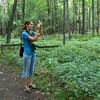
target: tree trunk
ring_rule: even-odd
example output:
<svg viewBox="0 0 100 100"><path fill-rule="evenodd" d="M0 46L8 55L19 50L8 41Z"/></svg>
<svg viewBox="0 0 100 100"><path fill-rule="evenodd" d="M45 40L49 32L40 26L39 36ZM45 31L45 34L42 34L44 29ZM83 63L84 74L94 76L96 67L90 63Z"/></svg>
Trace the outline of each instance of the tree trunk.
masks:
<svg viewBox="0 0 100 100"><path fill-rule="evenodd" d="M89 20L88 24L88 28L90 32L91 30L91 9L89 5L88 17L88 22Z"/></svg>
<svg viewBox="0 0 100 100"><path fill-rule="evenodd" d="M85 34L85 0L82 0L82 34Z"/></svg>
<svg viewBox="0 0 100 100"><path fill-rule="evenodd" d="M99 30L100 24L99 26L100 18L100 14L99 16L100 10L100 0L97 0L97 33L99 36Z"/></svg>
<svg viewBox="0 0 100 100"><path fill-rule="evenodd" d="M11 35L11 33L13 29L13 22L16 10L17 2L19 0L14 0L13 9L12 7L12 12L8 21L7 30L7 36L6 43L10 43Z"/></svg>
<svg viewBox="0 0 100 100"><path fill-rule="evenodd" d="M22 11L22 19L24 22L25 14L25 0L23 0L22 4L23 2Z"/></svg>
<svg viewBox="0 0 100 100"><path fill-rule="evenodd" d="M77 25L77 21L76 23L77 19L77 2L74 0L73 1L73 34L75 32L76 35Z"/></svg>
<svg viewBox="0 0 100 100"><path fill-rule="evenodd" d="M57 19L57 0L54 0L54 26L55 30L54 28L55 32L57 32L57 24L58 26Z"/></svg>
<svg viewBox="0 0 100 100"><path fill-rule="evenodd" d="M89 15L88 6L86 9L86 26L85 31L87 35L89 28Z"/></svg>
<svg viewBox="0 0 100 100"><path fill-rule="evenodd" d="M51 25L52 27L52 33L54 33L54 1L52 0L51 5L51 7L52 11L51 9L52 15L51 13L52 18L52 22L51 20L52 23Z"/></svg>
<svg viewBox="0 0 100 100"><path fill-rule="evenodd" d="M67 31L69 35L69 39L71 39L71 34L69 28L69 0L66 0L67 8L66 12L67 10L66 15L66 23L67 21L66 26L66 33Z"/></svg>
<svg viewBox="0 0 100 100"><path fill-rule="evenodd" d="M50 24L51 26L50 21L51 17L50 19L51 15L50 17L50 4L49 0L47 0L48 13L48 21L47 25L48 23L48 28L47 32L50 33L51 31Z"/></svg>
<svg viewBox="0 0 100 100"><path fill-rule="evenodd" d="M0 22L0 35L4 35L2 33L3 28L2 30L2 22Z"/></svg>
<svg viewBox="0 0 100 100"><path fill-rule="evenodd" d="M81 20L80 15L78 19L79 19L79 35L81 32Z"/></svg>
<svg viewBox="0 0 100 100"><path fill-rule="evenodd" d="M65 46L65 38L66 26L66 0L64 0L63 7L63 43Z"/></svg>
<svg viewBox="0 0 100 100"><path fill-rule="evenodd" d="M94 0L92 0L92 33L94 37L94 28L95 30L94 25Z"/></svg>

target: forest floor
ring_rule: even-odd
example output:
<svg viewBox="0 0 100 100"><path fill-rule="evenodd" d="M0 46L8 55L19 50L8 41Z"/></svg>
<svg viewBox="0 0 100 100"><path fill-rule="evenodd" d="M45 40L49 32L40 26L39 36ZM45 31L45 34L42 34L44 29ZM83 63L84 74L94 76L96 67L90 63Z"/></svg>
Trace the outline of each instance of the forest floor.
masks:
<svg viewBox="0 0 100 100"><path fill-rule="evenodd" d="M13 72L12 72L9 70L8 69L6 65L0 65L0 100L48 100L47 97L48 96L44 94L43 91L42 91L39 89L34 89L29 93L25 92L22 87L22 82L20 78Z"/></svg>

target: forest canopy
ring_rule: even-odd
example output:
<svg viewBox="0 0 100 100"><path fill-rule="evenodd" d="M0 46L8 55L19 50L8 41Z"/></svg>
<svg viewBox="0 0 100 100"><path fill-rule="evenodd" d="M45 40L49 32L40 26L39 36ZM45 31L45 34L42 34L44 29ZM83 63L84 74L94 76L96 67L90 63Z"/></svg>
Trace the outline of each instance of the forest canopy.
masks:
<svg viewBox="0 0 100 100"><path fill-rule="evenodd" d="M22 0L0 0L0 11L1 9L0 16L0 35L4 35L3 36L7 35L7 42L10 42L11 35L12 31L17 30L17 34L21 28L21 26L25 20L30 19L33 21L41 20L43 23L44 28L43 29L43 33L46 34L64 33L68 33L70 38L72 33L77 34L75 33L84 34L91 32L92 32L93 36L95 32L96 33L99 34L100 27L99 23L100 25L100 0L61 0Z"/></svg>

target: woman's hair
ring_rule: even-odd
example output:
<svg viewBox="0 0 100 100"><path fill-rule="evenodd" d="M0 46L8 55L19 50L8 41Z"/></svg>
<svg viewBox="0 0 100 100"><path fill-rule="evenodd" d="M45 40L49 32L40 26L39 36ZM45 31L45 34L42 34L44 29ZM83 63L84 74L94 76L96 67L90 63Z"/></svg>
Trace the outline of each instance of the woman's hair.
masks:
<svg viewBox="0 0 100 100"><path fill-rule="evenodd" d="M25 21L24 26L23 24L23 29L26 30L27 29L26 25L28 25L33 21Z"/></svg>

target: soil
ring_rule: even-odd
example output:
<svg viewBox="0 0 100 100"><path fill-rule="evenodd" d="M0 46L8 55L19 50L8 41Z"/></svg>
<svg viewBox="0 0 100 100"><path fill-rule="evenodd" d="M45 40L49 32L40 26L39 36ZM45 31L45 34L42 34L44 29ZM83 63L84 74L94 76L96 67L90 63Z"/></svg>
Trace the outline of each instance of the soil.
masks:
<svg viewBox="0 0 100 100"><path fill-rule="evenodd" d="M20 77L19 77L14 73L10 71L7 71L9 70L5 68L8 66L4 65L0 65L0 100L49 100L46 98L48 98L46 94L44 93L42 93L44 92L38 89L34 89L30 91L32 92L28 92L30 93L24 91L22 85Z"/></svg>

